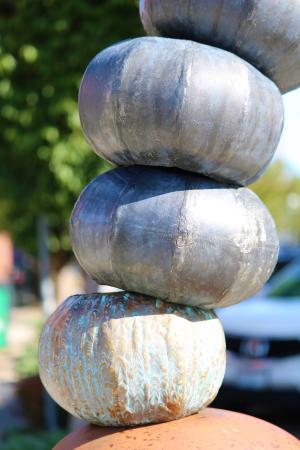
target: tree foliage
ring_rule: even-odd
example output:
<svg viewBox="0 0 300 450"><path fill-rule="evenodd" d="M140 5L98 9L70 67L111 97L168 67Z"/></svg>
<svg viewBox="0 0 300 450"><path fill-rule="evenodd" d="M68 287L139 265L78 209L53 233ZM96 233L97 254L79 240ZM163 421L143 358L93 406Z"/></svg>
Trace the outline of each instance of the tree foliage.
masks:
<svg viewBox="0 0 300 450"><path fill-rule="evenodd" d="M265 174L255 183L251 187L265 203L274 218L277 227L280 233L282 238L293 241L300 241L300 179L290 173L281 161L277 161L271 165Z"/></svg>
<svg viewBox="0 0 300 450"><path fill-rule="evenodd" d="M36 224L39 214L46 214L49 219L51 234L51 250L69 249L69 240L67 226L70 213L80 190L97 174L107 169L108 165L93 153L85 142L80 128L77 105L78 88L85 68L94 55L104 48L117 41L144 34L139 18L137 0L39 0L1 0L0 5L0 227L11 231L18 245L30 251L36 249ZM275 164L253 187L270 209L280 230L300 237L299 223L300 217L299 195L300 181L288 176L281 164Z"/></svg>
<svg viewBox="0 0 300 450"><path fill-rule="evenodd" d="M77 106L77 99L79 84L88 63L100 50L116 41L143 34L139 18L137 2L130 0L25 0L3 0L0 4L0 222L0 228L7 228L12 232L17 244L31 251L36 248L36 222L39 214L46 214L50 221L52 250L67 249L69 245L67 226L69 215L79 192L92 178L107 168L107 164L94 154L85 142L80 127Z"/></svg>

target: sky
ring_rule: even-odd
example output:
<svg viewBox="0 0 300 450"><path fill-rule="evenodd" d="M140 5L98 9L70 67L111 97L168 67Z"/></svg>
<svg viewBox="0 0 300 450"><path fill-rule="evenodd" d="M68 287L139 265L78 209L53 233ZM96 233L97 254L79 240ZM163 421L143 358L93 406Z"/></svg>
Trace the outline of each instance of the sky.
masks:
<svg viewBox="0 0 300 450"><path fill-rule="evenodd" d="M291 171L300 176L300 88L284 95L283 99L285 111L285 123L283 132L279 146L277 151L276 158L282 159L287 165Z"/></svg>

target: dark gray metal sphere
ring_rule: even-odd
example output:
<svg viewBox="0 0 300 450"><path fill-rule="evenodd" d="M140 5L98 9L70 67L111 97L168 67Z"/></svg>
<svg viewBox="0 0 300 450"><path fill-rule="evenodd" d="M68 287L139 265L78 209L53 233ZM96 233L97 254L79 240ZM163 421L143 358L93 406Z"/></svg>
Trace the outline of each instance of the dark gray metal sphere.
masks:
<svg viewBox="0 0 300 450"><path fill-rule="evenodd" d="M263 172L276 150L281 134L283 122L283 112L281 95L275 84L250 65L234 55L219 49L188 41L147 37L122 42L103 51L90 63L83 78L79 96L79 110L83 131L89 143L99 155L116 164L126 166L136 164L175 167L204 174L214 178L240 184L248 184Z"/></svg>
<svg viewBox="0 0 300 450"><path fill-rule="evenodd" d="M168 37L188 39L216 46L235 53L255 66L277 83L283 93L300 86L300 0L162 0L140 0L140 14L145 30L150 34Z"/></svg>
<svg viewBox="0 0 300 450"><path fill-rule="evenodd" d="M70 228L73 250L82 267L100 284L107 284L130 291L146 294L176 303L212 308L234 304L254 294L260 290L271 274L277 261L278 241L273 221L265 206L253 192L246 188L239 188L225 185L198 175L172 169L133 166L112 170L94 179L81 194L72 213Z"/></svg>

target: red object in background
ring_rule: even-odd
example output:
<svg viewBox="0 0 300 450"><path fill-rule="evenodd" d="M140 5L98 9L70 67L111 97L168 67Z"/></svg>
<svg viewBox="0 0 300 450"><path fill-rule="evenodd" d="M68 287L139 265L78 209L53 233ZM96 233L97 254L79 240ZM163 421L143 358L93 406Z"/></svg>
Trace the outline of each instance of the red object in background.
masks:
<svg viewBox="0 0 300 450"><path fill-rule="evenodd" d="M288 433L277 427L259 419L242 414L223 410L208 408L197 414L179 420L153 425L130 428L116 428L100 427L88 425L75 431L62 440L53 450L143 450L147 449L156 450L260 450L300 450L300 442Z"/></svg>
<svg viewBox="0 0 300 450"><path fill-rule="evenodd" d="M0 232L0 284L9 284L11 283L13 268L13 245L10 236L7 232Z"/></svg>

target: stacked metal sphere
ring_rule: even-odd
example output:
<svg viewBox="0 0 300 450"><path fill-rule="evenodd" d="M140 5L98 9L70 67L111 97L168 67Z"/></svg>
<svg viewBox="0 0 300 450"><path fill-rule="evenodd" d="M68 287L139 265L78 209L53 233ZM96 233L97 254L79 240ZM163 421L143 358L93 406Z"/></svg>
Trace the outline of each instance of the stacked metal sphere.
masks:
<svg viewBox="0 0 300 450"><path fill-rule="evenodd" d="M72 414L98 425L136 425L177 419L197 412L214 399L221 384L225 368L225 342L222 327L212 309L234 304L258 292L272 273L277 260L278 241L272 217L257 196L245 186L263 173L275 152L282 131L283 113L281 94L276 83L283 92L300 84L300 1L172 0L141 0L140 7L142 20L147 32L163 37L145 37L116 44L97 55L89 65L82 80L79 97L79 108L82 126L86 139L100 156L120 166L94 179L82 192L72 213L70 229L74 252L82 267L99 283L121 288L125 292L75 296L66 300L46 323L40 340L39 361L41 378L47 390L58 403Z"/></svg>

